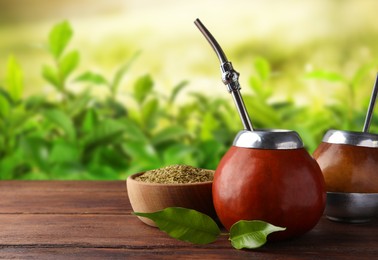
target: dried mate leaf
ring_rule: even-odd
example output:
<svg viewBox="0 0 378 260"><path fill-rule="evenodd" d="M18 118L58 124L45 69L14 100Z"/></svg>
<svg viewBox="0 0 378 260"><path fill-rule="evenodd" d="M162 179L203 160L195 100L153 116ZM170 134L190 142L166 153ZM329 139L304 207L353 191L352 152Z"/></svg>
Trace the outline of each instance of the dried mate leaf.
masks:
<svg viewBox="0 0 378 260"><path fill-rule="evenodd" d="M196 183L209 181L213 181L214 171L212 170L202 169L191 166L185 165L174 165L165 167L148 171L141 175L136 178L137 181L141 181L149 183L174 184Z"/></svg>

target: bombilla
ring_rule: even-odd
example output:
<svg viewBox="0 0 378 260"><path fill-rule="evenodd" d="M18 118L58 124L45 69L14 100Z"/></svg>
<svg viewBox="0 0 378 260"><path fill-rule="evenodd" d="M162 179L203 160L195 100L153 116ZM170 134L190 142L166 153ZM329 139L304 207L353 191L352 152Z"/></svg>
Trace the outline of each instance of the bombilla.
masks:
<svg viewBox="0 0 378 260"><path fill-rule="evenodd" d="M363 132L367 133L369 130L373 113L374 108L376 100L378 89L378 75L377 73L376 79L372 92L368 109L366 116L365 121L363 128Z"/></svg>
<svg viewBox="0 0 378 260"><path fill-rule="evenodd" d="M241 88L238 80L239 78L239 73L234 70L232 64L228 60L222 49L218 43L212 35L202 23L199 19L196 19L194 23L205 37L212 47L217 55L221 64L222 78L223 83L226 85L228 90L231 94L233 98L243 125L246 130L250 131L254 130L247 111L244 104L240 91Z"/></svg>

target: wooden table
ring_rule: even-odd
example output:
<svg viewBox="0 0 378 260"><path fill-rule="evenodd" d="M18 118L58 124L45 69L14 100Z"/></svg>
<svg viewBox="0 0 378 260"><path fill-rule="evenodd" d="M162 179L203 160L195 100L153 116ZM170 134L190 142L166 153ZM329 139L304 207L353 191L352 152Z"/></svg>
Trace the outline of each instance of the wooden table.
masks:
<svg viewBox="0 0 378 260"><path fill-rule="evenodd" d="M143 224L138 218L131 214L132 210L128 199L124 181L99 182L91 181L0 181L0 258L30 259L68 259L72 258L91 259L180 259L184 258L191 259L316 259L378 259L378 220L363 224L345 224L335 223L323 218L313 230L301 237L293 240L269 243L257 250L234 250L225 236L210 245L195 245L170 238L166 234L159 230Z"/></svg>

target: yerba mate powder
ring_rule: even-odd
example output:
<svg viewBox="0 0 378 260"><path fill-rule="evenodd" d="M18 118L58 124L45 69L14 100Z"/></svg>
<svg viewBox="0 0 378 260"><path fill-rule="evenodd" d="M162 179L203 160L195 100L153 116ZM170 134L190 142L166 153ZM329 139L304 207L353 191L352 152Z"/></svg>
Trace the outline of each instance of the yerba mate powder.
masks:
<svg viewBox="0 0 378 260"><path fill-rule="evenodd" d="M172 184L198 183L200 182L213 181L214 171L212 170L203 169L185 165L173 165L165 167L148 171L141 175L135 178L135 180L149 183Z"/></svg>

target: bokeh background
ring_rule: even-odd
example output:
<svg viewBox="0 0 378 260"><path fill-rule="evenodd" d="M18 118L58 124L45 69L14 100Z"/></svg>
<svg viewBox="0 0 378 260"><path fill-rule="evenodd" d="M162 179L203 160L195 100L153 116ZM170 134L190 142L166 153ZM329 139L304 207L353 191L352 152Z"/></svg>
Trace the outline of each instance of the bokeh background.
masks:
<svg viewBox="0 0 378 260"><path fill-rule="evenodd" d="M132 173L174 164L188 164L199 167L214 169L242 126L230 97L220 79L219 62L211 48L193 23L199 17L216 38L240 75L242 93L253 122L257 128L280 128L293 129L300 134L309 152L313 152L326 130L332 128L355 131L361 130L377 71L378 53L378 24L376 20L377 1L371 0L269 1L226 1L194 0L190 1L112 0L49 1L45 0L0 0L0 179L123 179ZM52 51L59 41L65 43L59 56ZM371 132L378 132L378 118L375 112ZM51 35L59 35L58 40Z"/></svg>

